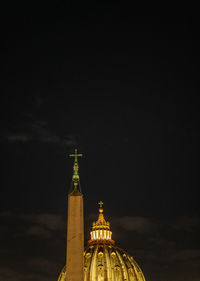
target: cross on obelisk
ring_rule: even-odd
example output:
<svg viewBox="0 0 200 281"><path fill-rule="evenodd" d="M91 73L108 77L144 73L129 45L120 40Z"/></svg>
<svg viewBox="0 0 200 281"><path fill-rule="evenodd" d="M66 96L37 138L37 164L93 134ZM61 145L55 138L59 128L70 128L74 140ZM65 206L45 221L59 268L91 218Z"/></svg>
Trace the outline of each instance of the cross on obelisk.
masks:
<svg viewBox="0 0 200 281"><path fill-rule="evenodd" d="M80 153L77 153L77 149L75 149L75 153L69 155L70 157L74 157L74 162L78 162L78 157L82 157L84 155Z"/></svg>
<svg viewBox="0 0 200 281"><path fill-rule="evenodd" d="M75 188L77 188L79 180L79 176L78 172L79 168L78 163L78 157L82 157L83 155L84 154L77 153L77 149L75 149L75 153L69 155L70 157L74 157L74 161L73 170L74 170L72 179L74 183Z"/></svg>

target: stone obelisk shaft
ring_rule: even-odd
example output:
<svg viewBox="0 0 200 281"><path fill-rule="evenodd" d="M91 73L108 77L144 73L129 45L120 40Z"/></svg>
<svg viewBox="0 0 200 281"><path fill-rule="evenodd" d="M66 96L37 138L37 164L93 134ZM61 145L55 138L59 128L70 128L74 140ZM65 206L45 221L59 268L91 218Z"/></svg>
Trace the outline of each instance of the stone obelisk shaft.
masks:
<svg viewBox="0 0 200 281"><path fill-rule="evenodd" d="M83 262L84 246L84 233L83 210L83 195L78 189L74 189L68 196L68 210L67 233L67 245L66 268L66 281L83 281L84 277L83 272L83 266L84 260Z"/></svg>

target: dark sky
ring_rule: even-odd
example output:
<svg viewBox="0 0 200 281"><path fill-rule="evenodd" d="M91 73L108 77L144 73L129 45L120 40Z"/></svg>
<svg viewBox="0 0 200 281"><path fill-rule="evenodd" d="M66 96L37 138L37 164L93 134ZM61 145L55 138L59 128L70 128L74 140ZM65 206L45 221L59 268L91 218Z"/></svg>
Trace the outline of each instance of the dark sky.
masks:
<svg viewBox="0 0 200 281"><path fill-rule="evenodd" d="M138 7L102 7L72 5L67 1L44 4L29 1L25 4L6 2L1 10L1 83L0 110L1 120L0 142L2 166L0 208L1 229L0 234L0 281L52 281L57 279L65 260L67 193L70 187L73 161L67 156L76 148L85 155L80 161L80 174L85 206L85 239L87 243L92 222L98 215L98 201L103 200L105 217L110 221L114 239L117 245L131 253L141 267L147 280L164 281L200 280L200 210L198 193L199 185L198 165L199 159L199 41L198 18L193 9L183 6L178 10L167 7Z"/></svg>

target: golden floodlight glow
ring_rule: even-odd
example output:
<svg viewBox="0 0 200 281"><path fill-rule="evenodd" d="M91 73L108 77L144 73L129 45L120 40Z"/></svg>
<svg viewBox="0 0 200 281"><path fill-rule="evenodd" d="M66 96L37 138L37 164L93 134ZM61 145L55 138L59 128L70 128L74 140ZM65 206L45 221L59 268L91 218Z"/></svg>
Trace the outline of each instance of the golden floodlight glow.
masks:
<svg viewBox="0 0 200 281"><path fill-rule="evenodd" d="M133 258L126 252L115 245L115 241L111 240L112 233L110 230L110 226L109 222L106 222L103 215L102 202L100 202L99 216L97 221L93 222L91 234L91 238L88 242L88 244L85 249L84 256L84 281L145 281L145 278L139 266ZM66 267L64 267L61 272L58 281L64 281L68 280L67 275Z"/></svg>
<svg viewBox="0 0 200 281"><path fill-rule="evenodd" d="M68 205L67 250L67 261L59 276L58 281L145 281L145 278L140 268L134 259L128 253L116 246L115 242L112 238L112 233L110 230L110 223L104 219L103 210L103 202L99 201L99 215L97 221L93 222L92 226L91 237L84 251L83 248L84 244L83 233L83 197L80 188L80 184L78 160L82 155L75 148L75 153L69 155L74 158L73 174L72 179L73 189L68 196Z"/></svg>
<svg viewBox="0 0 200 281"><path fill-rule="evenodd" d="M110 230L110 223L105 220L104 218L102 204L103 206L103 202L101 200L98 204L100 205L99 212L99 216L97 221L95 222L93 222L92 231L90 232L91 238L91 240L89 241L94 242L100 240L104 240L114 242L112 239L112 233Z"/></svg>

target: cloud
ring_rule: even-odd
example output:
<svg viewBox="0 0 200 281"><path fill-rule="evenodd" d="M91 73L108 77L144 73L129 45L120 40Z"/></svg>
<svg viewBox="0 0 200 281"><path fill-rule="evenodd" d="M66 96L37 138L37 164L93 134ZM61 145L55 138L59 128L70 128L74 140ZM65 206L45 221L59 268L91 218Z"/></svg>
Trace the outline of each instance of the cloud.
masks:
<svg viewBox="0 0 200 281"><path fill-rule="evenodd" d="M36 141L46 143L60 144L62 143L62 139L59 137L50 133L50 131L45 130L43 133L39 132L37 134L35 133L15 133L4 135L3 139L13 143L17 142L25 142Z"/></svg>
<svg viewBox="0 0 200 281"><path fill-rule="evenodd" d="M28 263L31 268L35 268L38 272L49 274L53 271L56 271L58 266L58 263L54 261L49 259L50 258L38 257L34 257L29 260Z"/></svg>
<svg viewBox="0 0 200 281"><path fill-rule="evenodd" d="M30 108L25 112L21 113L20 118L15 118L15 121L9 125L9 129L6 123L6 127L5 125L6 130L1 132L0 137L0 141L9 142L10 144L17 143L30 143L37 142L46 143L63 147L68 147L77 146L77 140L75 135L68 133L64 135L60 135L52 128L50 123L46 120L37 117L41 115L39 112L45 101L40 95L35 95L31 101Z"/></svg>
<svg viewBox="0 0 200 281"><path fill-rule="evenodd" d="M155 245L157 246L155 247L162 247L163 249L167 249L165 248L169 249L173 248L175 246L175 242L171 240L158 236L152 236L154 237L150 237L149 240L149 241Z"/></svg>
<svg viewBox="0 0 200 281"><path fill-rule="evenodd" d="M37 236L41 238L52 238L56 236L59 231L65 231L66 223L61 214L46 213L34 214L14 214L11 212L2 212L1 214L0 212L0 217L8 220L10 225L13 221L18 222L18 231L14 234L21 236L25 235L32 236Z"/></svg>
<svg viewBox="0 0 200 281"><path fill-rule="evenodd" d="M1 245L1 251L3 258L0 265L0 281L48 281L53 281L58 277L60 268L64 262L65 246L66 224L65 220L62 216L62 214L48 213L29 214L23 213L15 213L9 211L0 213L1 227L0 235ZM60 252L64 253L61 256Z"/></svg>
<svg viewBox="0 0 200 281"><path fill-rule="evenodd" d="M19 132L4 133L1 135L1 141L7 141L10 143L16 143L39 142L44 143L53 144L64 147L68 147L77 146L77 141L75 136L70 134L65 136L61 137L52 132L51 130L46 127L46 122L37 122L39 123L32 124L23 132L22 133L19 129Z"/></svg>
<svg viewBox="0 0 200 281"><path fill-rule="evenodd" d="M160 269L169 268L171 273L173 272L173 267L177 267L177 269L183 268L183 272L187 273L187 269L186 272L184 269L190 268L194 267L194 272L198 272L199 271L195 269L200 269L200 249L183 249L171 248L163 247L163 245L159 245L161 246L151 249L139 249L134 251L134 258L139 261L143 260L142 261L143 264L152 265L153 265L153 267L151 266L152 271L154 271L154 274L160 271Z"/></svg>
<svg viewBox="0 0 200 281"><path fill-rule="evenodd" d="M24 273L20 273L16 271L13 270L13 269L5 267L0 267L0 281L25 281L25 278Z"/></svg>
<svg viewBox="0 0 200 281"><path fill-rule="evenodd" d="M42 214L21 214L17 217L21 220L28 222L29 225L25 232L26 235L35 236L37 236L41 238L52 238L56 236L58 232L62 230L64 234L64 232L66 225L66 223L63 218L62 215L58 214L40 213Z"/></svg>
<svg viewBox="0 0 200 281"><path fill-rule="evenodd" d="M191 217L187 216L184 216L177 218L172 225L173 228L177 230L190 232L194 232L200 229L200 217L195 216Z"/></svg>
<svg viewBox="0 0 200 281"><path fill-rule="evenodd" d="M39 226L30 226L27 230L26 234L32 236L37 236L41 238L52 238L52 233L48 230L43 227Z"/></svg>
<svg viewBox="0 0 200 281"><path fill-rule="evenodd" d="M200 263L200 249L184 249L182 250L177 251L173 254L173 258L174 260L183 261L195 260L199 260L199 265Z"/></svg>
<svg viewBox="0 0 200 281"><path fill-rule="evenodd" d="M126 231L135 231L139 233L148 233L154 231L156 226L152 221L151 219L143 217L135 216L122 216L124 217L119 217L112 220L114 223L119 225Z"/></svg>
<svg viewBox="0 0 200 281"><path fill-rule="evenodd" d="M8 140L10 142L24 142L31 141L32 139L32 137L25 134L12 134L4 136L4 139Z"/></svg>
<svg viewBox="0 0 200 281"><path fill-rule="evenodd" d="M48 272L48 274L46 269L45 273L43 270L43 274L40 273L36 271L33 265L33 268L31 270L27 270L24 268L20 273L20 269L17 270L13 270L10 265L10 267L0 267L0 281L55 281L55 278L52 276L50 276L49 271L51 272L51 267L49 267ZM52 265L50 262L49 265L50 263L52 267Z"/></svg>
<svg viewBox="0 0 200 281"><path fill-rule="evenodd" d="M9 217L12 215L12 212L10 211L2 211L4 212L0 212L0 217L6 217L4 218Z"/></svg>
<svg viewBox="0 0 200 281"><path fill-rule="evenodd" d="M59 214L41 213L43 214L35 214L21 215L20 217L25 220L29 220L28 221L36 224L41 225L45 227L50 230L58 230L63 229L64 225L65 227L65 222L63 221L63 217Z"/></svg>

